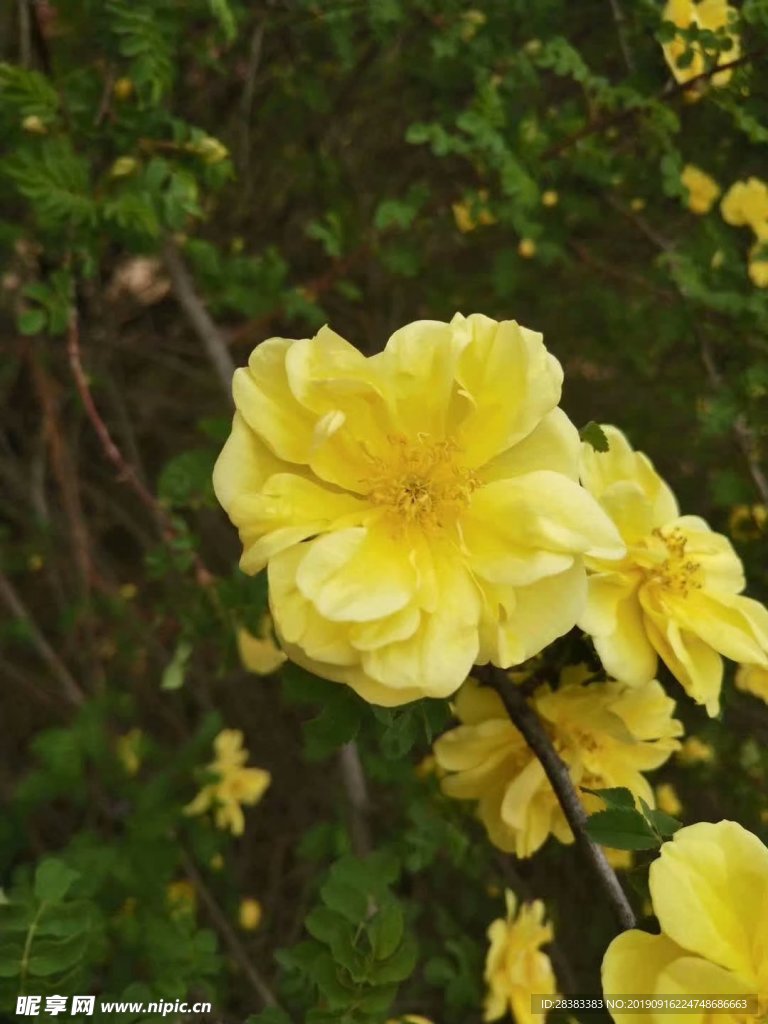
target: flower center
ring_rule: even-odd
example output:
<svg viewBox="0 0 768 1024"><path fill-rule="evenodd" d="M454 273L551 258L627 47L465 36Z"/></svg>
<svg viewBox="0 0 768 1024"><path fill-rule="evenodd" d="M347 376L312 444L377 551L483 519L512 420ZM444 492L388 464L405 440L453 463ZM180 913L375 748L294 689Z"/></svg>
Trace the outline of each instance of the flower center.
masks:
<svg viewBox="0 0 768 1024"><path fill-rule="evenodd" d="M646 568L648 582L656 583L667 591L686 598L691 591L701 589L702 585L700 564L686 554L687 538L680 530L676 528L665 534L656 528L653 532L654 541L648 546L649 559Z"/></svg>
<svg viewBox="0 0 768 1024"><path fill-rule="evenodd" d="M425 529L435 529L450 525L467 505L478 482L473 472L459 463L460 449L453 441L431 441L428 436L421 434L414 441L399 434L389 438L392 448L390 457L373 459L373 472L364 482L369 486L368 497L372 504L387 511L403 526L415 525Z"/></svg>

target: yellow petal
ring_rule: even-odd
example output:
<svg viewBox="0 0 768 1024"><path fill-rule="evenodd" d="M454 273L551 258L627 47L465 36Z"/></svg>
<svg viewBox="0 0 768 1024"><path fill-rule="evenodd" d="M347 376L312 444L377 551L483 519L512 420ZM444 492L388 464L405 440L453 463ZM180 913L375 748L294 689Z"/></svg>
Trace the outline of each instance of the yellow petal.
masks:
<svg viewBox="0 0 768 1024"><path fill-rule="evenodd" d="M273 474L287 467L264 444L247 424L240 412L235 412L232 423L232 430L216 462L213 473L213 486L218 500L230 517L233 504L241 495L258 493L265 480Z"/></svg>
<svg viewBox="0 0 768 1024"><path fill-rule="evenodd" d="M243 666L248 670L258 675L269 675L275 672L287 659L285 652L281 651L270 637L265 639L255 636L242 626L237 632L237 641L238 649Z"/></svg>
<svg viewBox="0 0 768 1024"><path fill-rule="evenodd" d="M637 930L630 930L622 933L611 942L604 956L602 966L602 989L605 997L629 995L650 995L665 991L659 988L659 976L666 967L683 953L680 947L665 935L653 935ZM649 1017L648 1012L638 1013L626 1012L613 1009L610 1014L618 1024L647 1024ZM664 1017L659 1015L658 1020L663 1021Z"/></svg>
<svg viewBox="0 0 768 1024"><path fill-rule="evenodd" d="M684 948L739 974L747 981L756 985L759 978L768 976L768 851L758 838L733 821L722 821L716 824L700 823L679 830L671 841L662 846L660 857L650 867L650 887L654 909L664 932Z"/></svg>
<svg viewBox="0 0 768 1024"><path fill-rule="evenodd" d="M578 431L563 410L558 407L548 412L533 430L523 439L495 457L482 468L481 476L484 482L518 476L537 470L549 470L563 475L574 481L578 479L581 447Z"/></svg>

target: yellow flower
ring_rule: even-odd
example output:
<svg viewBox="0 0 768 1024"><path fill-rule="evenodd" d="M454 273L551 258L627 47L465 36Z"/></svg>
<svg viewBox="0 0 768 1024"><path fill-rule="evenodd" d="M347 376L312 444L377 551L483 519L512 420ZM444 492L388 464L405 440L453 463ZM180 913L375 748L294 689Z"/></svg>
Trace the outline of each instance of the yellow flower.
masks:
<svg viewBox="0 0 768 1024"><path fill-rule="evenodd" d="M626 850L616 849L605 847L603 851L610 866L615 870L627 870L632 867L633 862L632 851Z"/></svg>
<svg viewBox="0 0 768 1024"><path fill-rule="evenodd" d="M725 31L738 12L724 0L701 0L697 3L692 0L668 0L661 18L681 29L696 27L713 32ZM665 59L677 82L685 83L709 70L714 57L706 54L700 43L686 41L680 34L662 45ZM728 64L740 56L740 37L732 29L725 34L730 46L716 54L716 66ZM730 68L713 75L710 80L714 88L727 85L732 75ZM692 59L683 67L678 63L682 57L692 53Z"/></svg>
<svg viewBox="0 0 768 1024"><path fill-rule="evenodd" d="M172 917L194 914L196 908L197 896L195 888L188 880L183 879L170 882L166 888L166 898Z"/></svg>
<svg viewBox="0 0 768 1024"><path fill-rule="evenodd" d="M720 207L723 218L727 223L733 226L748 226L756 233L760 233L763 227L768 221L768 186L762 181L755 177L751 177L745 181L737 181L728 190L722 199Z"/></svg>
<svg viewBox="0 0 768 1024"><path fill-rule="evenodd" d="M117 757L128 776L135 776L141 767L141 749L143 741L143 731L135 727L117 738L115 745Z"/></svg>
<svg viewBox="0 0 768 1024"><path fill-rule="evenodd" d="M271 781L270 773L262 769L243 767L248 758L248 750L242 747L243 734L238 730L227 729L221 732L214 740L215 759L208 765L209 772L217 777L216 781L206 784L184 810L187 815L198 815L213 810L216 827L229 830L234 835L242 835L246 826L242 807L254 805L259 802Z"/></svg>
<svg viewBox="0 0 768 1024"><path fill-rule="evenodd" d="M764 242L759 242L750 249L750 255L748 265L748 273L751 280L754 285L759 288L768 288L768 253Z"/></svg>
<svg viewBox="0 0 768 1024"><path fill-rule="evenodd" d="M248 368L236 371L233 388L237 408L231 434L214 468L214 489L244 542L241 569L252 574L268 565L271 610L281 645L290 658L322 677L348 684L367 701L393 707L424 696L446 697L457 689L475 662L518 665L569 630L582 611L586 583L583 554L619 559L624 549L615 527L577 482L578 433L558 406L563 371L537 334L509 321L499 323L481 315L457 316L449 323L422 320L396 331L380 354L367 358L327 327L311 340L269 339L253 351Z"/></svg>
<svg viewBox="0 0 768 1024"><path fill-rule="evenodd" d="M455 700L455 713L461 724L439 738L433 748L438 763L448 774L440 783L445 794L456 799L478 800L478 813L494 846L523 858L535 854L551 832L562 842L572 841L571 831L540 764L508 716L499 695L469 679ZM592 789L624 787L653 805L653 791L642 773L662 765L677 747L682 725L672 717L675 704L655 681L634 689L613 681L585 684L587 673L583 666L572 666L562 672L560 688L553 692L545 685L532 697L532 705L545 723L559 753L568 766L574 784ZM590 811L602 808L599 798L584 793L584 804Z"/></svg>
<svg viewBox="0 0 768 1024"><path fill-rule="evenodd" d="M255 931L260 925L263 913L261 903L257 900L253 898L244 898L240 904L238 917L240 928L246 931Z"/></svg>
<svg viewBox="0 0 768 1024"><path fill-rule="evenodd" d="M632 211L638 212L642 211L646 205L646 201L641 197L634 197L630 202L630 207Z"/></svg>
<svg viewBox="0 0 768 1024"><path fill-rule="evenodd" d="M694 736L689 736L684 740L680 749L676 754L679 761L686 764L705 763L711 763L714 759L715 753L711 745Z"/></svg>
<svg viewBox="0 0 768 1024"><path fill-rule="evenodd" d="M739 666L734 680L736 688L759 698L768 703L768 669L755 665L744 664Z"/></svg>
<svg viewBox="0 0 768 1024"><path fill-rule="evenodd" d="M547 190L542 193L541 201L544 206L550 208L556 206L559 201L559 196L556 190Z"/></svg>
<svg viewBox="0 0 768 1024"><path fill-rule="evenodd" d="M758 994L758 1016L742 1011L695 1014L697 1020L732 1024L758 1019L768 1011L768 851L758 838L733 821L715 823L699 823L680 829L671 841L662 846L660 856L651 865L649 882L654 911L662 929L657 936L633 929L620 934L610 945L603 960L602 982L605 995L639 994L666 994L716 997ZM662 1024L670 1018L663 1012L634 1015L613 1011L613 1018L621 1024L648 1022Z"/></svg>
<svg viewBox="0 0 768 1024"><path fill-rule="evenodd" d="M122 77L115 81L113 88L113 95L119 100L124 101L131 97L135 91L133 82L130 78Z"/></svg>
<svg viewBox="0 0 768 1024"><path fill-rule="evenodd" d="M542 1016L534 1016L531 1007L531 995L548 996L557 994L557 985L550 959L540 948L553 940L553 927L545 921L545 907L541 900L523 904L518 910L516 896L507 889L506 896L507 917L494 920L486 932L490 943L485 966L485 980L488 988L484 1011L484 1021L496 1021L511 1012L517 1024L533 1024L542 1020Z"/></svg>
<svg viewBox="0 0 768 1024"><path fill-rule="evenodd" d="M536 252L536 244L534 240L529 238L522 238L518 245L518 252L521 257L528 259L533 257Z"/></svg>
<svg viewBox="0 0 768 1024"><path fill-rule="evenodd" d="M393 1018L387 1021L387 1024L432 1024L432 1021L421 1015L408 1014L397 1018Z"/></svg>
<svg viewBox="0 0 768 1024"><path fill-rule="evenodd" d="M237 645L243 667L249 671L259 675L269 675L275 672L287 659L286 654L275 644L272 632L272 617L267 613L262 618L259 629L259 636L255 636L242 626L237 630Z"/></svg>
<svg viewBox="0 0 768 1024"><path fill-rule="evenodd" d="M688 191L688 208L694 213L700 215L708 213L720 193L720 189L716 181L709 175L696 166L689 164L684 167L681 177L681 182Z"/></svg>
<svg viewBox="0 0 768 1024"><path fill-rule="evenodd" d="M496 218L487 207L488 191L483 189L478 192L476 199L467 199L452 204L452 209L456 226L461 233L468 233L473 231L479 226L487 226L496 223Z"/></svg>
<svg viewBox="0 0 768 1024"><path fill-rule="evenodd" d="M733 507L730 512L728 524L731 535L738 540L753 540L759 538L768 523L768 507L762 504L738 505Z"/></svg>
<svg viewBox="0 0 768 1024"><path fill-rule="evenodd" d="M654 677L659 656L696 702L704 705L711 716L718 712L723 670L722 657L768 666L768 610L758 602L742 595L745 583L742 564L727 537L712 531L703 518L681 515L672 492L645 455L634 451L622 433L613 427L604 427L611 449L603 454L584 444L582 482L614 520L629 550L625 560L617 565L590 558L589 598L580 626L591 635L607 673L634 685Z"/></svg>
<svg viewBox="0 0 768 1024"><path fill-rule="evenodd" d="M665 813L674 817L679 817L683 810L683 806L675 789L671 783L662 783L655 786L656 807Z"/></svg>
<svg viewBox="0 0 768 1024"><path fill-rule="evenodd" d="M48 127L44 121L37 115L28 115L23 118L22 123L22 127L24 131L30 134L44 135L48 133Z"/></svg>

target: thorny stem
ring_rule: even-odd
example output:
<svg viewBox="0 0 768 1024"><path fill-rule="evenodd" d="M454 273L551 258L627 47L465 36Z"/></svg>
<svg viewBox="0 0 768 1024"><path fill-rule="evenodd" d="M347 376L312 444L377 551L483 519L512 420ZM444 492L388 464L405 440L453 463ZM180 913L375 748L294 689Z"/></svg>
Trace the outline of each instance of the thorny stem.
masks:
<svg viewBox="0 0 768 1024"><path fill-rule="evenodd" d="M554 748L537 714L517 687L509 683L503 671L489 666L478 674L498 692L512 721L540 762L556 796L583 856L590 865L613 910L621 931L635 927L635 916L615 873L608 863L603 851L591 838L586 830L587 814L571 779L568 768Z"/></svg>

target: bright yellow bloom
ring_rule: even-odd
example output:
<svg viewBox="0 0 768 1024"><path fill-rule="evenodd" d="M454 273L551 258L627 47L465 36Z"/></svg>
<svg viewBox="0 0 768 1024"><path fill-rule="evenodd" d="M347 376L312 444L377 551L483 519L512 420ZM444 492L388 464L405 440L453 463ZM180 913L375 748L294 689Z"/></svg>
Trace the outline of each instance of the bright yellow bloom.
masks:
<svg viewBox="0 0 768 1024"><path fill-rule="evenodd" d="M282 647L291 658L322 677L348 684L369 702L393 707L424 696L445 697L456 691L475 662L509 666L523 662L569 630L582 611L586 581L582 555L619 559L624 549L615 527L577 482L577 430L558 407L563 371L537 334L512 322L457 315L450 323L419 321L395 332L382 353L368 358L326 327L312 340L269 339L253 351L248 368L236 371L233 387L237 409L231 434L216 464L213 486L243 540L242 570L254 574L268 564L271 610Z"/></svg>
<svg viewBox="0 0 768 1024"><path fill-rule="evenodd" d="M478 192L476 201L464 200L452 204L452 210L457 228L462 233L469 233L473 231L479 226L488 226L496 223L496 218L487 206L488 196L488 191L483 189Z"/></svg>
<svg viewBox="0 0 768 1024"><path fill-rule="evenodd" d="M273 673L287 660L287 656L276 644L273 637L271 616L267 613L262 618L259 628L259 635L255 636L242 626L237 630L237 644L240 657L244 668L258 675L269 675Z"/></svg>
<svg viewBox="0 0 768 1024"><path fill-rule="evenodd" d="M728 522L729 531L734 538L741 541L758 539L768 525L768 507L762 504L736 505L731 510Z"/></svg>
<svg viewBox="0 0 768 1024"><path fill-rule="evenodd" d="M438 764L449 773L440 783L445 794L456 799L478 800L478 813L494 845L521 858L533 855L552 832L561 842L571 842L572 834L540 763L509 718L499 695L469 679L456 698L455 712L461 724L438 739L433 747ZM592 789L624 787L653 805L653 791L642 773L661 766L678 746L681 724L673 718L674 704L655 680L635 689L613 681L586 684L587 673L583 666L573 666L562 672L560 688L553 692L545 685L532 697L532 705L543 720L562 759L567 763L574 784ZM599 798L584 793L584 805L591 811L602 808Z"/></svg>
<svg viewBox="0 0 768 1024"><path fill-rule="evenodd" d="M135 776L141 767L141 750L143 742L143 731L135 727L117 738L115 745L117 757L128 776Z"/></svg>
<svg viewBox="0 0 768 1024"><path fill-rule="evenodd" d="M522 238L518 245L518 252L521 257L528 259L534 256L537 248L534 240L529 238Z"/></svg>
<svg viewBox="0 0 768 1024"><path fill-rule="evenodd" d="M748 226L757 234L761 233L763 227L768 221L768 187L765 182L755 177L751 177L745 181L737 181L729 189L722 199L720 207L723 218L727 223L733 226Z"/></svg>
<svg viewBox="0 0 768 1024"><path fill-rule="evenodd" d="M549 957L540 948L553 940L552 924L545 923L545 907L541 900L523 904L518 910L516 896L508 890L506 894L507 917L494 920L486 932L490 943L485 966L485 979L488 989L485 1004L484 1021L496 1021L511 1012L517 1024L533 1024L544 1019L541 1015L534 1016L531 1010L531 995L548 996L556 994L557 984Z"/></svg>
<svg viewBox="0 0 768 1024"><path fill-rule="evenodd" d="M672 492L645 455L634 451L622 433L613 427L604 427L611 449L603 454L584 444L582 482L614 520L628 547L627 557L618 565L590 559L589 602L579 625L592 636L607 673L634 685L654 678L659 656L696 702L704 705L711 716L718 712L723 670L722 657L768 666L768 610L758 602L742 595L745 583L742 564L727 537L712 531L703 518L681 515Z"/></svg>
<svg viewBox="0 0 768 1024"><path fill-rule="evenodd" d="M748 272L750 279L755 286L759 288L768 288L768 250L762 241L755 244L750 251L748 265Z"/></svg>
<svg viewBox="0 0 768 1024"><path fill-rule="evenodd" d="M684 167L681 177L681 182L688 191L688 208L694 213L701 215L708 213L720 193L720 188L715 180L709 175L696 166L689 164Z"/></svg>
<svg viewBox="0 0 768 1024"><path fill-rule="evenodd" d="M547 190L542 193L541 200L543 206L550 208L556 206L559 201L559 196L556 190Z"/></svg>
<svg viewBox="0 0 768 1024"><path fill-rule="evenodd" d="M675 788L671 783L660 783L655 788L656 805L660 811L677 818L681 815L683 808L682 804Z"/></svg>
<svg viewBox="0 0 768 1024"><path fill-rule="evenodd" d="M735 678L735 685L737 689L755 696L768 703L768 669L755 665L739 665Z"/></svg>
<svg viewBox="0 0 768 1024"><path fill-rule="evenodd" d="M420 1015L409 1014L401 1017L390 1019L386 1024L432 1024L432 1021L425 1017Z"/></svg>
<svg viewBox="0 0 768 1024"><path fill-rule="evenodd" d="M227 729L222 731L214 740L215 759L208 765L209 772L218 777L216 781L206 784L192 801L185 808L185 814L192 815L201 814L213 809L215 825L221 829L228 829L234 835L242 835L246 826L242 807L254 805L259 802L271 781L270 773L262 769L244 767L248 757L248 750L242 746L243 734L238 730Z"/></svg>
<svg viewBox="0 0 768 1024"><path fill-rule="evenodd" d="M694 736L689 736L684 740L680 749L676 754L679 761L686 764L709 763L713 761L715 756L715 752L711 745Z"/></svg>
<svg viewBox="0 0 768 1024"><path fill-rule="evenodd" d="M732 820L715 823L699 823L680 829L671 841L663 844L659 858L651 865L649 882L654 912L661 926L661 934L653 935L637 930L626 931L612 941L603 959L602 982L605 995L652 994L713 996L758 995L759 1011L756 1018L743 1011L693 1014L692 1021L733 1024L759 1019L768 1011L768 850L757 837ZM665 1024L670 1014L652 1012L635 1015L613 1011L613 1018L621 1024ZM678 1018L689 1020L688 1012Z"/></svg>
<svg viewBox="0 0 768 1024"><path fill-rule="evenodd" d="M736 9L723 0L669 0L661 16L664 21L671 22L680 29L687 29L693 26L713 32L725 30L737 15ZM713 58L706 55L700 43L690 43L678 35L662 46L665 59L677 82L685 83L709 70L712 65ZM717 54L716 66L730 63L740 56L740 37L732 30L727 32L729 47ZM713 75L710 80L714 88L727 85L732 75L732 69L727 69ZM683 55L692 54L692 60L683 67L678 64Z"/></svg>
<svg viewBox="0 0 768 1024"><path fill-rule="evenodd" d="M257 900L253 898L244 898L240 904L238 915L238 919L240 928L246 931L255 931L260 925L263 913L261 903Z"/></svg>

